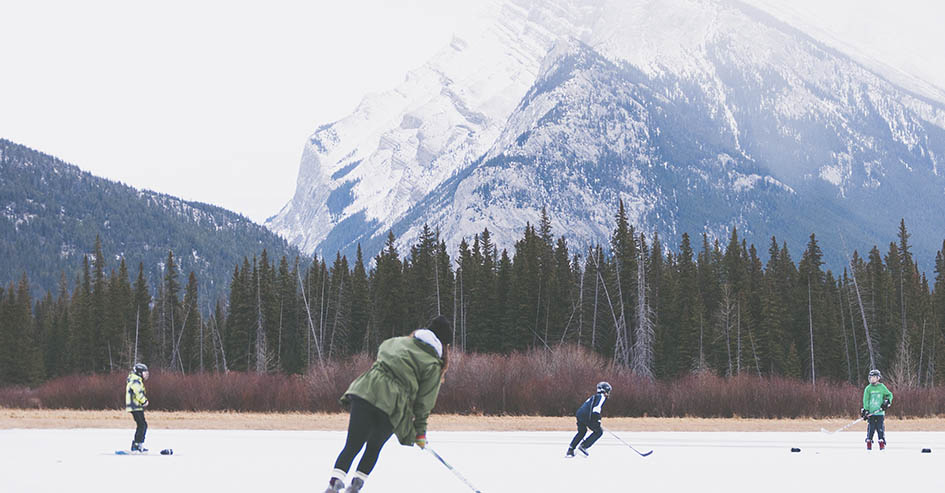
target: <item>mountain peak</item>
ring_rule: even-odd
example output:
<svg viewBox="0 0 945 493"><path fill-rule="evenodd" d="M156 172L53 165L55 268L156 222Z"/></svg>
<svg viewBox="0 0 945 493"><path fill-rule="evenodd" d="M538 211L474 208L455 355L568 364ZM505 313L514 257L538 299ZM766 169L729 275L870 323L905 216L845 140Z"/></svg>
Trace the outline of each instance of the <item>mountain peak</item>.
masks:
<svg viewBox="0 0 945 493"><path fill-rule="evenodd" d="M555 225L579 243L606 242L616 204L623 199L640 230L657 232L668 241L685 231L724 238L733 226L750 239L765 242L774 234L802 244L812 232L825 236L843 229L849 239L865 244L880 240L879 231L902 218L931 232L945 229L943 219L920 212L925 204L942 204L945 107L911 95L841 54L736 2L690 0L606 2L584 5L564 0L502 2L477 28L458 37L396 89L365 102L351 116L319 130L304 152L296 196L269 225L305 250L328 254L362 243L366 252L377 251L391 229L401 246L412 244L424 223L439 229L449 247L487 227L500 247L510 246L526 222L535 222L542 207L547 207ZM877 200L894 206L868 215L862 211ZM928 253L938 239L927 236L920 247Z"/></svg>

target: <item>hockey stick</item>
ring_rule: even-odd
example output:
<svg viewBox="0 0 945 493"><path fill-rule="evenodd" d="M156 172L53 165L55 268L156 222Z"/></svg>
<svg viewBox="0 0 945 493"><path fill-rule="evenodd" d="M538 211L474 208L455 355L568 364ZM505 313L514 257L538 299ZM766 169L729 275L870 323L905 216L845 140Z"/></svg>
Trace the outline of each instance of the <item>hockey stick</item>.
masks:
<svg viewBox="0 0 945 493"><path fill-rule="evenodd" d="M648 456L653 453L653 450L644 453L639 451L636 449L613 432L608 429L600 427L612 435L625 445L626 445L630 448L635 452L644 457Z"/></svg>
<svg viewBox="0 0 945 493"><path fill-rule="evenodd" d="M471 489L477 493L482 493L464 477L452 466L448 463L434 450L428 445L422 449L429 452L441 463L445 466L459 479Z"/></svg>
<svg viewBox="0 0 945 493"><path fill-rule="evenodd" d="M862 417L858 418L850 423L834 431L831 431L824 428L820 428L822 432L830 434L834 434L844 430L852 426L861 421L863 421L868 418L874 415L870 414L865 417L866 418Z"/></svg>

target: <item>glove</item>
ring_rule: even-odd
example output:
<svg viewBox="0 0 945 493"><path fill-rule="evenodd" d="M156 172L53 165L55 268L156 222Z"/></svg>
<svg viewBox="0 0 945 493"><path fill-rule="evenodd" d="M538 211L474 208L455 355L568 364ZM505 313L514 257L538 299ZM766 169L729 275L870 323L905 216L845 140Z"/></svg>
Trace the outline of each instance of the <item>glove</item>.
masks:
<svg viewBox="0 0 945 493"><path fill-rule="evenodd" d="M881 409L884 411L890 407L891 403L888 399L884 399L884 400L881 406Z"/></svg>
<svg viewBox="0 0 945 493"><path fill-rule="evenodd" d="M415 439L415 444L422 449L425 449L427 442L425 435L417 435Z"/></svg>
<svg viewBox="0 0 945 493"><path fill-rule="evenodd" d="M865 408L861 408L860 415L862 419L866 419L867 418L869 414L867 410Z"/></svg>

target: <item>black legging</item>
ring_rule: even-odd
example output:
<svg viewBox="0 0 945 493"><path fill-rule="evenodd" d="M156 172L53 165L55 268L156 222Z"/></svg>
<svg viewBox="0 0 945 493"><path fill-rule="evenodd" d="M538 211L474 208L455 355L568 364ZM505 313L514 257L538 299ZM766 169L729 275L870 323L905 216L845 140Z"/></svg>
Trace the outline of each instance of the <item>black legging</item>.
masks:
<svg viewBox="0 0 945 493"><path fill-rule="evenodd" d="M571 442L570 447L572 449L576 447L586 435L588 428L590 428L593 432L583 443L584 449L589 448L602 436L603 432L599 422L594 422L590 424L586 424L579 420L578 419L577 424L578 431Z"/></svg>
<svg viewBox="0 0 945 493"><path fill-rule="evenodd" d="M137 426L135 435L134 442L138 443L142 443L144 442L147 429L148 426L144 416L144 411L132 411L132 415L135 421Z"/></svg>
<svg viewBox="0 0 945 493"><path fill-rule="evenodd" d="M874 432L876 432L879 440L885 442L884 415L873 415L868 417L867 441L872 441Z"/></svg>
<svg viewBox="0 0 945 493"><path fill-rule="evenodd" d="M357 454L365 447L364 453L357 467L357 471L367 475L372 471L377 461L380 450L392 434L393 430L389 417L382 411L366 401L357 397L351 396L351 407L348 431L345 446L335 462L334 468L347 472Z"/></svg>

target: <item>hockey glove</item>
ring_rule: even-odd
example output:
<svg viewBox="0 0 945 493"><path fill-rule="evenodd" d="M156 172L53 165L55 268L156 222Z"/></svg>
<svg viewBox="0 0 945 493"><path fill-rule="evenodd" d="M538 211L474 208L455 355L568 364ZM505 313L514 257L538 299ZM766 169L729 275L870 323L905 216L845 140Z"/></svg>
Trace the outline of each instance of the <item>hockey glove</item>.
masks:
<svg viewBox="0 0 945 493"><path fill-rule="evenodd" d="M425 448L427 441L425 435L417 435L415 439L415 441L416 445L422 449L426 449Z"/></svg>
<svg viewBox="0 0 945 493"><path fill-rule="evenodd" d="M884 411L890 407L891 403L888 399L884 399L884 400L881 406L881 409Z"/></svg>
<svg viewBox="0 0 945 493"><path fill-rule="evenodd" d="M869 414L867 410L865 408L861 408L860 415L862 419L866 419L867 418Z"/></svg>

